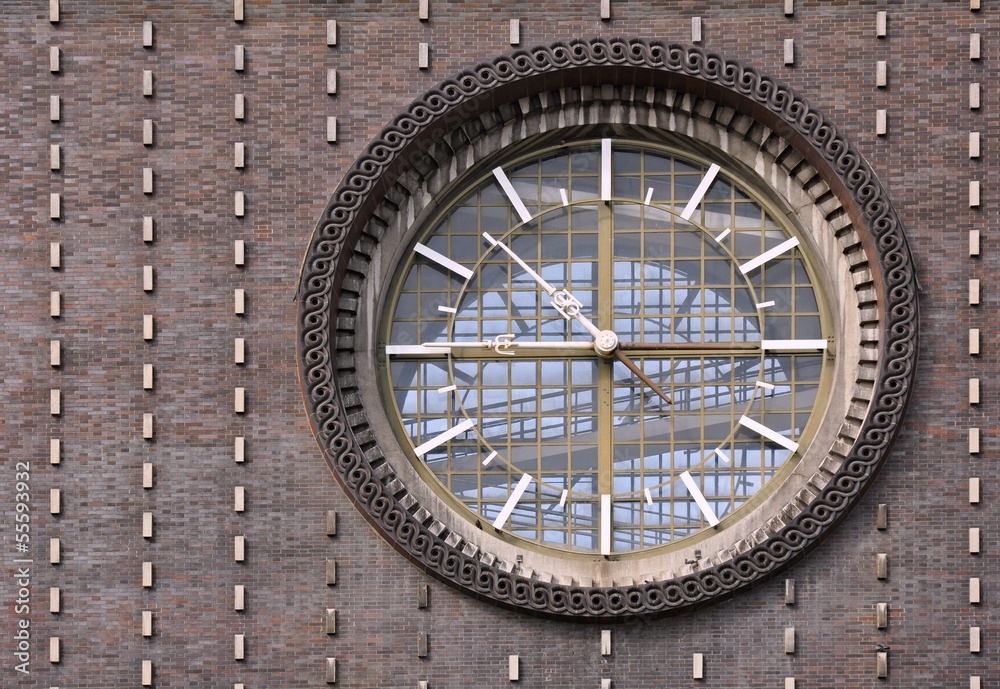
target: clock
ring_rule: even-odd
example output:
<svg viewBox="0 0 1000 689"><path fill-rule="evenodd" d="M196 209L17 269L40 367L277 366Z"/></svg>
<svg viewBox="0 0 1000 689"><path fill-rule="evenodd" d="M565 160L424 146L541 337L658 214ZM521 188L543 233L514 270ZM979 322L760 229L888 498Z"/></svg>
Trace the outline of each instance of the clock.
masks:
<svg viewBox="0 0 1000 689"><path fill-rule="evenodd" d="M421 476L465 519L488 525L509 542L566 553L620 557L687 543L726 528L794 471L825 410L836 343L823 288L804 250L808 240L789 220L789 212L743 181L736 162L715 154L726 166L647 141L583 137L529 154L457 182L459 200L431 218L407 252L390 285L382 327L386 358L382 381L398 437Z"/></svg>
<svg viewBox="0 0 1000 689"><path fill-rule="evenodd" d="M839 130L790 89L742 64L689 47L650 42L593 40L554 44L503 56L449 79L419 98L368 146L333 195L309 245L300 286L300 361L306 407L322 452L349 499L388 542L425 572L492 604L563 619L607 619L672 613L727 598L772 577L816 547L859 501L887 460L911 390L916 352L916 282L901 226L876 176Z"/></svg>

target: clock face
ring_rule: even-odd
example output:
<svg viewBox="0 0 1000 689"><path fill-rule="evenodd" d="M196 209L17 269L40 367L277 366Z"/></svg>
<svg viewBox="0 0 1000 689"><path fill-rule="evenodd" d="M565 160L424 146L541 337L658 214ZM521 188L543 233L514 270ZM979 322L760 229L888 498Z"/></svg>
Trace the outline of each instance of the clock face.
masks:
<svg viewBox="0 0 1000 689"><path fill-rule="evenodd" d="M518 545L568 555L631 557L691 545L738 522L791 475L815 433L829 392L835 340L826 297L810 254L808 237L795 226L780 201L731 158L622 138L593 138L515 156L467 174L446 190L442 206L415 230L390 281L381 315L382 395L401 447L421 477L454 512Z"/></svg>

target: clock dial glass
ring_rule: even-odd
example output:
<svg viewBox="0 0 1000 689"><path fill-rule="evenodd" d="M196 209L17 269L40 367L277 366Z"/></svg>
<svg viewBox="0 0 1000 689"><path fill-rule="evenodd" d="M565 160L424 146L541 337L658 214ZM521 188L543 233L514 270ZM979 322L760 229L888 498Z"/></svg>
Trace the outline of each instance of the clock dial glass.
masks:
<svg viewBox="0 0 1000 689"><path fill-rule="evenodd" d="M647 143L596 139L539 152L482 172L450 196L455 200L416 233L389 291L382 326L386 365L383 386L403 449L433 489L464 517L533 546L590 554L620 555L681 544L735 522L783 481L801 457L822 411L833 348L828 312L799 234L775 201L735 170L738 166Z"/></svg>

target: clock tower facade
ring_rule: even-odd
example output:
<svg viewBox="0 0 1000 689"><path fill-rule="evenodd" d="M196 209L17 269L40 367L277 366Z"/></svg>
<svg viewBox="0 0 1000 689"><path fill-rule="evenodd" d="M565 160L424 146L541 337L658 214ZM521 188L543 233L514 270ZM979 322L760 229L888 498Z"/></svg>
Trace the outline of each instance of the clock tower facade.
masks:
<svg viewBox="0 0 1000 689"><path fill-rule="evenodd" d="M641 3L254 3L123 4L53 0L46 6L11 5L3 17L8 167L3 195L8 359L4 381L8 583L4 686L371 686L732 687L991 686L997 519L991 417L990 178L990 33L1000 19L989 3Z"/></svg>

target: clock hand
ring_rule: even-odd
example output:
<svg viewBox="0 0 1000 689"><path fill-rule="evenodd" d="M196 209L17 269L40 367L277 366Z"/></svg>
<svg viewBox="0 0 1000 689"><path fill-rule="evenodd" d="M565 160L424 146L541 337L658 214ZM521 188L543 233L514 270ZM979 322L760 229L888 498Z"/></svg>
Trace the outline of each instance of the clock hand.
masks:
<svg viewBox="0 0 1000 689"><path fill-rule="evenodd" d="M515 354L509 349L546 349L569 350L581 350L594 351L594 344L589 342L569 341L513 341L514 333L499 335L494 340L478 341L451 341L422 343L422 347L446 349L463 348L494 349L497 353L512 356Z"/></svg>
<svg viewBox="0 0 1000 689"><path fill-rule="evenodd" d="M499 354L514 356L510 349L546 349L569 350L585 350L603 353L600 349L602 344L608 346L608 354L613 353L614 357L621 362L655 393L667 403L672 404L671 398L650 378L643 372L639 366L618 347L617 339L611 331L603 331L601 340L594 343L567 341L563 342L547 341L514 341L511 333L498 336L493 340L469 342L452 341L422 343L424 347L448 349L461 347L493 349Z"/></svg>
<svg viewBox="0 0 1000 689"><path fill-rule="evenodd" d="M614 352L615 358L632 371L641 381L668 404L672 404L672 400L655 382L644 373L638 365L619 348L616 348Z"/></svg>
<svg viewBox="0 0 1000 689"><path fill-rule="evenodd" d="M654 392L668 403L672 404L671 399L626 355L620 349L620 343L616 334L609 330L601 330L581 312L582 303L566 289L557 289L545 280L531 268L511 249L503 243L496 240L487 232L483 232L483 236L491 246L501 248L529 274L552 299L552 306L567 319L571 317L577 320L594 338L593 346L598 355L606 357L613 355L627 367ZM496 351L502 354L500 347L496 346Z"/></svg>
<svg viewBox="0 0 1000 689"><path fill-rule="evenodd" d="M552 299L552 306L567 319L574 318L597 340L601 336L602 332L594 323L581 313L582 303L566 289L557 289L545 280L535 271L526 264L519 256L503 243L496 240L488 233L484 232L483 236L491 246L500 248L504 251L527 272Z"/></svg>

